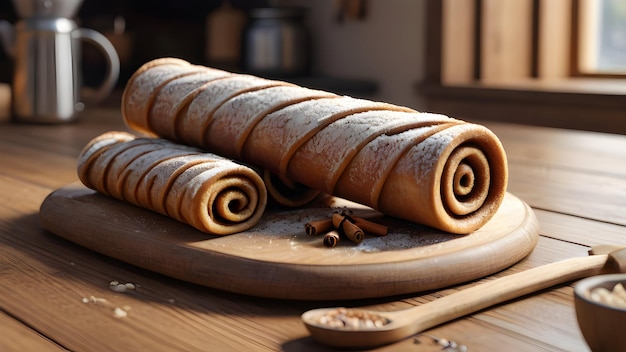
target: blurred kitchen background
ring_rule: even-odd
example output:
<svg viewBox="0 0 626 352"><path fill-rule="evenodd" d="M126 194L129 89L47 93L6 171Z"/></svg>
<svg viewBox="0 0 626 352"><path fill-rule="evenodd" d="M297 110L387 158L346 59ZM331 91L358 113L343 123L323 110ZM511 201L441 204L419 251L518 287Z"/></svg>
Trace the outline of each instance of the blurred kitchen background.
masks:
<svg viewBox="0 0 626 352"><path fill-rule="evenodd" d="M588 1L626 3L621 0L290 0L85 0L76 18L80 26L97 30L105 35L117 49L122 64L117 95L113 94L110 100L114 105L127 79L142 64L154 58L169 56L182 58L194 63L287 80L309 87L407 106L422 111L442 113L464 119L496 120L626 134L626 73L619 68L620 59L626 68L626 40L626 9L618 25L617 42L624 46L618 60L618 71L587 73L571 68L580 62L577 55L579 26L582 4ZM83 45L83 68L85 85L97 85L104 75L106 64L94 48ZM280 44L293 54L274 60L262 47L273 40L266 27L281 26L288 34ZM11 82L12 60L0 49L0 82ZM0 19L17 20L10 0L0 0Z"/></svg>

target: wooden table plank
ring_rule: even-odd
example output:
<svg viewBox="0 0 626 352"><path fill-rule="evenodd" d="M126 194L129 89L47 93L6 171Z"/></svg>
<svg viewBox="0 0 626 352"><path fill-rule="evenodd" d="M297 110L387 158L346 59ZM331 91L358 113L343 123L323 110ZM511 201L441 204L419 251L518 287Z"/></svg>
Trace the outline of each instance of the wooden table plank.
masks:
<svg viewBox="0 0 626 352"><path fill-rule="evenodd" d="M270 350L278 349L285 339L300 340L307 346L307 334L298 319L300 313L319 304L314 302L287 302L238 296L183 283L146 272L81 249L50 235L33 254L32 248L19 250L15 244L4 248L15 248L2 256L10 261L1 265L19 271L7 276L21 279L2 288L0 304L11 312L72 350L94 350L89 341L104 341L101 348L115 350L140 347L157 351L170 349L193 350L209 345L229 350L250 349L265 346ZM527 259L504 274L576 255L585 255L585 248L550 239L541 239L540 247ZM140 285L139 290L128 293L115 293L107 287L112 280ZM114 307L130 307L126 318L114 318ZM405 303L416 304L435 297L417 295L413 301L404 300ZM83 303L83 299L93 296L104 300L109 303ZM242 340L241 330L245 325L250 340ZM25 236L33 230L26 229L18 237ZM537 333L546 328L536 324ZM210 331L212 335L203 335L202 331ZM398 307L391 297L391 306ZM28 288L43 286L35 291ZM19 268L9 263L20 263ZM532 312L526 319L533 320ZM386 300L381 300L384 309ZM165 335L169 340L163 341Z"/></svg>
<svg viewBox="0 0 626 352"><path fill-rule="evenodd" d="M609 223L600 222L560 213L556 213L535 208L534 212L538 219L540 224L542 236L548 237L579 244L590 246L606 244L613 245L626 246L626 227Z"/></svg>
<svg viewBox="0 0 626 352"><path fill-rule="evenodd" d="M510 180L508 190L514 194L534 208L572 215L594 220L622 225L626 225L626 183L624 177L576 172L571 170L531 164L512 163L509 168L510 172Z"/></svg>
<svg viewBox="0 0 626 352"><path fill-rule="evenodd" d="M527 342L526 347L529 350L563 351L573 352L578 351L589 351L578 328L572 300L573 288L567 287L558 290L554 290L534 296L532 301L528 300L517 301L500 309L491 311L480 317L481 321L494 326L494 329L502 329L504 334L516 336L516 338ZM487 350L494 345L490 344L485 346ZM543 325L543 329L532 328Z"/></svg>
<svg viewBox="0 0 626 352"><path fill-rule="evenodd" d="M39 334L20 322L0 311L0 350L4 352L37 351L45 352L48 351L65 351L65 350L45 337Z"/></svg>
<svg viewBox="0 0 626 352"><path fill-rule="evenodd" d="M388 310L410 307L491 279L562 259L585 255L589 246L600 243L623 244L626 236L623 211L626 167L620 163L626 150L626 138L607 135L495 124L493 129L503 140L511 161L511 192L536 206L542 234L537 247L529 257L509 269L485 279L436 291L372 300L341 302L281 301L232 294L186 283L146 271L97 254L43 231L37 220L39 204L53 189L75 181L75 159L84 144L98 134L108 130L125 128L117 111L89 111L81 123L54 127L0 124L0 299L1 349L7 346L4 337L11 336L10 348L45 350L105 351L138 349L159 351L170 350L328 351L309 337L298 316L308 309L332 305L370 306ZM451 339L468 346L470 351L502 349L520 351L588 351L576 325L570 283L445 324L428 331L430 335ZM440 350L439 346L416 345L413 338L375 350L379 351L414 350ZM112 291L108 284L113 280L138 284L138 290L121 293ZM126 310L127 317L115 317L115 307ZM107 301L91 301L91 296Z"/></svg>
<svg viewBox="0 0 626 352"><path fill-rule="evenodd" d="M580 170L602 174L619 175L626 175L626 163L616 163L615 160L626 160L626 137L621 135L550 128L539 128L531 126L516 125L489 122L485 123L502 141L511 163L529 163L537 165L549 165L561 168Z"/></svg>

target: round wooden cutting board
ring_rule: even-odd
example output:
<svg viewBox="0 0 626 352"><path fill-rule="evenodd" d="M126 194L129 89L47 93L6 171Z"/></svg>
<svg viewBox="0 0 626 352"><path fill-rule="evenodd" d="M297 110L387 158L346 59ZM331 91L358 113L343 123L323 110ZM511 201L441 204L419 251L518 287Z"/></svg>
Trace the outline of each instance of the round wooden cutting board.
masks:
<svg viewBox="0 0 626 352"><path fill-rule="evenodd" d="M182 280L227 291L263 297L302 300L334 300L382 297L436 289L487 276L514 264L529 254L538 241L538 223L530 207L512 194L507 194L496 216L479 230L467 235L455 235L401 220L381 217L373 221L389 226L389 235L382 237L367 237L358 245L346 240L331 248L324 247L321 237L306 235L303 224L311 220L328 218L336 211L345 209L363 217L374 217L381 215L366 207L334 197L310 208L288 209L268 209L259 223L248 231L226 236L211 236L169 218L98 193L77 183L55 190L42 203L40 215L44 227L56 235L103 254L140 267Z"/></svg>

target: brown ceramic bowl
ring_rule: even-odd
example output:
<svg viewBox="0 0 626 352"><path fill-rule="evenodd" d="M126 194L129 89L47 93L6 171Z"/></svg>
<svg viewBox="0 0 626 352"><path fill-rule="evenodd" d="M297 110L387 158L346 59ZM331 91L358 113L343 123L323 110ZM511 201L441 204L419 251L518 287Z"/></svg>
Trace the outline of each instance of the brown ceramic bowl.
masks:
<svg viewBox="0 0 626 352"><path fill-rule="evenodd" d="M592 299L590 293L594 288L601 287L611 290L616 284L621 283L626 287L626 274L610 274L590 277L582 280L575 285L574 292L574 297L576 313L579 327L587 343L593 352L607 351L616 352L626 351L626 308L622 308L612 305L598 302Z"/></svg>

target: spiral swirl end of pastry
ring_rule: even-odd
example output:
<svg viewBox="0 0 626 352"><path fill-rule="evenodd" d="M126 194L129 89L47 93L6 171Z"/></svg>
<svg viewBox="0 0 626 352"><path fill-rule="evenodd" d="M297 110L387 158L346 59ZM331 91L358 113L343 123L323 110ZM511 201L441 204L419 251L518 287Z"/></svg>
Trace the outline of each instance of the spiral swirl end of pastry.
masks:
<svg viewBox="0 0 626 352"><path fill-rule="evenodd" d="M440 187L441 218L448 224L448 231L456 233L470 233L480 228L493 217L503 200L506 190L508 179L508 171L506 155L498 139L488 130L480 126L474 126L470 135L466 136L466 140L462 143L453 147L441 172Z"/></svg>
<svg viewBox="0 0 626 352"><path fill-rule="evenodd" d="M456 234L468 234L477 230L487 223L496 213L505 196L508 179L508 171L506 155L500 142L493 133L481 125L463 124L451 127L415 146L400 159L387 179L379 200L377 209L386 214L405 219ZM408 186L412 183L419 185L414 187Z"/></svg>
<svg viewBox="0 0 626 352"><path fill-rule="evenodd" d="M265 210L268 196L263 180L253 169L209 153L204 153L197 149L181 146L162 139L136 138L132 135L124 132L109 132L94 138L83 150L78 160L78 175L82 182L88 187L100 192L147 209L163 214L190 225L201 231L215 235L226 235L244 231L257 224Z"/></svg>
<svg viewBox="0 0 626 352"><path fill-rule="evenodd" d="M175 137L182 142L191 144L284 176L315 191L296 189L305 192L285 199L291 201L318 191L367 205L385 214L456 234L467 234L480 228L494 216L505 196L508 179L506 155L497 137L484 126L445 117L419 113L411 109L346 97L324 96L301 87L291 86L291 95L278 99L267 91L278 86L277 82L259 84L258 78L233 73L232 79L221 79L188 100L189 94L187 86L177 81L171 95L167 95L179 109L158 118L145 113L145 109L164 97L157 94L167 77L191 73L201 68L179 62L162 61L149 64L130 81L126 88L124 117L130 127L141 132L162 134L166 138ZM281 191L283 179L279 182L268 182L267 192ZM173 127L174 131L152 130L156 126ZM224 200L223 210L229 208L229 201ZM309 164L313 158L316 162L313 169Z"/></svg>
<svg viewBox="0 0 626 352"><path fill-rule="evenodd" d="M267 193L262 179L254 172L244 172L234 171L227 175L221 177L215 182L206 185L206 190L197 194L202 198L194 201L200 204L194 208L199 214L191 218L191 225L206 232L217 234L235 233L244 231L255 225L261 218L267 203ZM208 217L201 212L208 212Z"/></svg>

